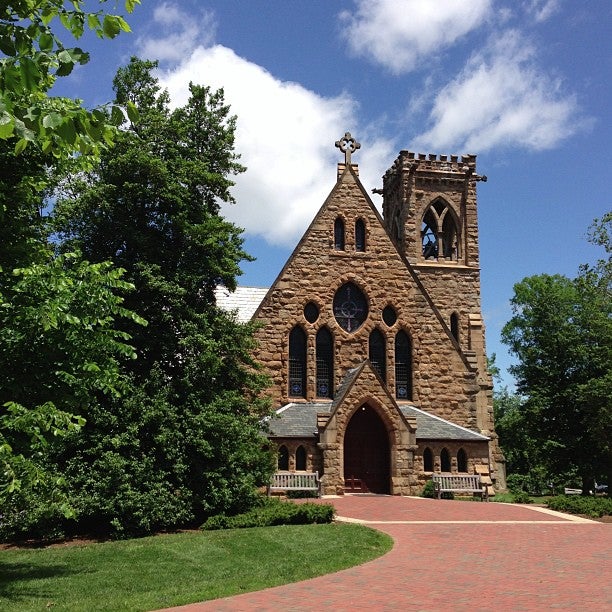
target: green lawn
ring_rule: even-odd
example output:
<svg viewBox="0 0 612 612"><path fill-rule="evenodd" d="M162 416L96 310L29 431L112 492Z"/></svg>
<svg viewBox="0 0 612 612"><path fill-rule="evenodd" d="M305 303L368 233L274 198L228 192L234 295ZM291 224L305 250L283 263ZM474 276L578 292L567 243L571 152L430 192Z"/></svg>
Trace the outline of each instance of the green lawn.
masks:
<svg viewBox="0 0 612 612"><path fill-rule="evenodd" d="M165 535L125 541L33 549L0 550L0 609L5 612L13 610L150 610L232 595L305 579L362 563L377 557L390 550L393 541L386 535L362 526L350 524L328 524L324 525L290 526Z"/></svg>

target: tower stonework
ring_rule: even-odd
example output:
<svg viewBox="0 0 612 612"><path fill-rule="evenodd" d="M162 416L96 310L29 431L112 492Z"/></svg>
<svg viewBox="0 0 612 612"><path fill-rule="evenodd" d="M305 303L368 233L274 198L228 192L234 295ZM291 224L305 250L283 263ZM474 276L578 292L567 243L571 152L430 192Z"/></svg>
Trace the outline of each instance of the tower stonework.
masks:
<svg viewBox="0 0 612 612"><path fill-rule="evenodd" d="M479 244L476 183L488 179L476 173L476 156L420 154L402 150L383 178L383 215L387 231L399 250L410 263L448 325L461 351L478 372L477 423L479 430L491 437L491 464L500 466L497 477L499 484L505 486L503 459L494 429L493 413L492 380L487 367L484 323L481 306Z"/></svg>

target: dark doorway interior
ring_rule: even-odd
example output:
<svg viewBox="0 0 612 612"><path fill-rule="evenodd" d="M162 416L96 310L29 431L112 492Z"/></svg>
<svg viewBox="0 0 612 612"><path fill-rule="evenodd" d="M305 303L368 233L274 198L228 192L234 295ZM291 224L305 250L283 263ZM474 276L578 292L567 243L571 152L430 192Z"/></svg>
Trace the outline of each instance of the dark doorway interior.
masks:
<svg viewBox="0 0 612 612"><path fill-rule="evenodd" d="M366 404L357 410L351 419L346 429L344 443L344 467L345 491L350 492L389 493L390 474L389 441L388 433L382 421L374 409Z"/></svg>

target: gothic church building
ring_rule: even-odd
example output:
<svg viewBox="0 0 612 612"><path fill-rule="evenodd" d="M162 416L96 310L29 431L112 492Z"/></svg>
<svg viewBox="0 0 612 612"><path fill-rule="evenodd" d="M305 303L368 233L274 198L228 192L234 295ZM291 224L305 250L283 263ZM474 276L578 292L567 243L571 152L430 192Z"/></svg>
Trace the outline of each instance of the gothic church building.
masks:
<svg viewBox="0 0 612 612"><path fill-rule="evenodd" d="M433 472L474 473L485 467L498 488L505 488L504 465L494 428L491 377L487 370L481 306L476 184L485 178L476 173L476 156L423 155L403 150L383 178L383 214L382 218L359 179L359 168L350 158L360 145L348 133L336 144L346 156L339 165L335 185L271 287L259 294L244 286L232 295L218 291L219 305L228 308L258 304L251 318L263 324L256 333L258 344L255 356L273 380L271 393L277 415L269 420L269 438L278 446L279 470L320 472L323 494L366 492L405 495L418 494Z"/></svg>

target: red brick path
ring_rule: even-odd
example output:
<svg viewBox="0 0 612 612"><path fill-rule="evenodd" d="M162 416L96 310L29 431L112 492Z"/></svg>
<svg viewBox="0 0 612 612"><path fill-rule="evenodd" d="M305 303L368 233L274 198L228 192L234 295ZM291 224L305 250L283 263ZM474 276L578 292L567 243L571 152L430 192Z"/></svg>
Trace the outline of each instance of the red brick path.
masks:
<svg viewBox="0 0 612 612"><path fill-rule="evenodd" d="M396 543L390 553L366 564L314 579L228 598L175 608L184 612L273 610L294 611L319 610L419 610L423 611L462 610L484 610L509 611L563 609L567 610L612 611L612 567L610 561L612 542L612 525L590 522L575 522L565 515L546 514L529 507L494 503L458 502L379 496L347 496L332 500L339 516L372 522L372 526L391 535Z"/></svg>

